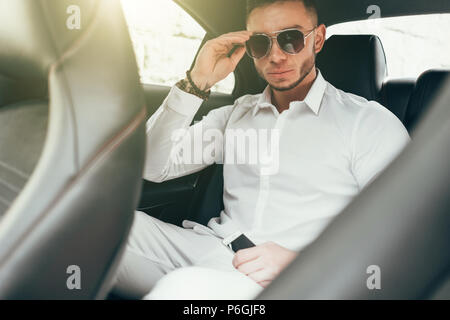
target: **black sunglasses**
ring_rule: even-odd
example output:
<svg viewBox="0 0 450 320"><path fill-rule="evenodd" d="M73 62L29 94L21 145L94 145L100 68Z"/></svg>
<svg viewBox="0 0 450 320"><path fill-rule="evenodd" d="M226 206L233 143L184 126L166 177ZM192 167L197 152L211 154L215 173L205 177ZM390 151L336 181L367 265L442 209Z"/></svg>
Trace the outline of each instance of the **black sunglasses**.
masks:
<svg viewBox="0 0 450 320"><path fill-rule="evenodd" d="M273 43L272 39L276 38L279 46L285 53L293 55L299 53L305 46L305 41L308 36L317 28L310 30L305 36L303 32L296 28L292 28L279 31L273 32L273 36L263 33L259 33L253 34L250 38L245 44L247 53L250 57L258 59L262 58L269 54L271 50Z"/></svg>

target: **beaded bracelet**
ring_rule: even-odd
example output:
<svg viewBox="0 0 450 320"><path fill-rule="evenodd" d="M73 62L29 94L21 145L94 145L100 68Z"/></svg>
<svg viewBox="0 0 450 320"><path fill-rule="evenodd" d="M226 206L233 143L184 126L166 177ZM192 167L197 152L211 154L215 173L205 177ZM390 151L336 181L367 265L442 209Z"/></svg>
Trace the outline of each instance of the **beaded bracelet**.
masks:
<svg viewBox="0 0 450 320"><path fill-rule="evenodd" d="M206 95L199 95L197 91L193 88L188 80L189 79L183 79L179 81L176 84L177 87L187 93L192 94L206 101L209 97L209 93Z"/></svg>
<svg viewBox="0 0 450 320"><path fill-rule="evenodd" d="M191 77L191 72L189 69L186 73L187 78L189 82L189 83L193 90L193 94L194 94L205 100L206 100L209 98L210 94L210 90L202 90L196 86Z"/></svg>

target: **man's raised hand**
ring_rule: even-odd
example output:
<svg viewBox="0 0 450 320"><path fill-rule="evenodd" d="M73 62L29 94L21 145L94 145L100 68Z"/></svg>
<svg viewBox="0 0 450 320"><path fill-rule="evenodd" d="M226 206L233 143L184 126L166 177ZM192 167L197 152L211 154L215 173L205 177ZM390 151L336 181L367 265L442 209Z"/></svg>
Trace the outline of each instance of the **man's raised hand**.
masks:
<svg viewBox="0 0 450 320"><path fill-rule="evenodd" d="M224 34L216 38L207 41L201 49L196 59L194 67L191 72L192 81L202 90L206 90L212 87L213 85L227 77L230 73L234 71L238 63L245 54L245 43L249 38L252 32L246 31L238 31ZM229 57L228 54L235 45L240 45Z"/></svg>

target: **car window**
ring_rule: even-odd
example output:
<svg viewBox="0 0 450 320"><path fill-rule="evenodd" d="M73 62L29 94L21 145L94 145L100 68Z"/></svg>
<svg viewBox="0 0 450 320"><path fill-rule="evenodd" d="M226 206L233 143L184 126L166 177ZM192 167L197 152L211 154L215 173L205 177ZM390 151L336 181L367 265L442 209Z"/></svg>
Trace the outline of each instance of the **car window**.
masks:
<svg viewBox="0 0 450 320"><path fill-rule="evenodd" d="M391 77L412 77L416 78L424 71L433 68L450 68L450 43L447 30L450 30L450 14L434 14L432 15L423 15L389 18L373 19L339 24L331 26L327 29L327 38L333 34L374 34L379 37L383 45L385 51L388 69L388 75ZM382 9L380 13L382 17Z"/></svg>
<svg viewBox="0 0 450 320"><path fill-rule="evenodd" d="M135 51L142 83L172 86L179 80L185 77L185 73L190 67L205 35L205 30L190 16L180 7L172 1L166 0L121 0L124 13L129 29ZM234 76L232 72L228 77L214 86L211 90L225 93L231 93L234 87Z"/></svg>

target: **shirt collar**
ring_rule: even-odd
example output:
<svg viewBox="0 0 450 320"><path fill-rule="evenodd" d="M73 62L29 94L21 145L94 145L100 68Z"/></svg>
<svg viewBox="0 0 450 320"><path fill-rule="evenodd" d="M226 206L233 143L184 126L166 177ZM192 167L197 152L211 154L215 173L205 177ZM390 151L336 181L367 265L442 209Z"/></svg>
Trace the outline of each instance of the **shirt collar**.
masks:
<svg viewBox="0 0 450 320"><path fill-rule="evenodd" d="M319 69L315 69L317 70L317 76L306 96L303 101L292 101L290 104L290 109L293 104L300 102L305 102L308 107L317 115L318 115L322 100L327 84L326 80L323 77ZM264 90L257 101L256 105L253 109L252 114L254 116L260 108L265 108L270 107L276 111L276 107L272 105L271 100L271 90L269 84Z"/></svg>

